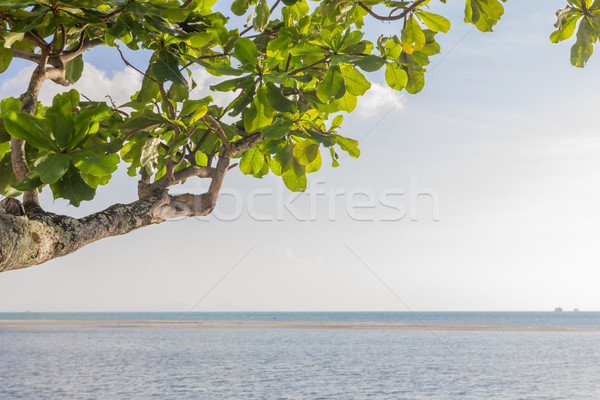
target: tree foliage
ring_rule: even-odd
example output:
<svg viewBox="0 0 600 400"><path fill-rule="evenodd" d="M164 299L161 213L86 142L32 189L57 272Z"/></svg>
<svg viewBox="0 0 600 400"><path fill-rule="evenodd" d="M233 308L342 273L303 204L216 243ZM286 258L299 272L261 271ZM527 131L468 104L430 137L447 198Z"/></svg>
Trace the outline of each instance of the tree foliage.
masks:
<svg viewBox="0 0 600 400"><path fill-rule="evenodd" d="M274 0L270 6L266 0L232 0L229 15L214 11L216 0L111 0L36 0L0 1L0 73L6 70L14 58L30 59L36 66L28 91L20 98L3 98L0 109L0 194L13 197L49 186L55 198L64 198L74 205L93 198L97 187L108 183L119 164L126 164L130 176L140 176L140 196L156 193L193 176L214 178L214 159L239 157L239 168L245 174L259 178L271 172L281 177L289 189L300 192L306 188L306 174L318 171L325 161L337 166L339 151L359 157L358 142L340 134L344 114L355 110L358 98L370 89L369 75L380 70L391 89L415 94L423 89L429 59L442 51L435 37L450 30L450 21L429 11L429 0L397 1L367 0ZM143 77L140 89L125 105L88 100L74 89L55 96L50 106L37 102L39 87L46 78L67 87L82 76L84 52L100 45L112 47L125 64L133 67L120 50L124 47L149 53L149 65L137 70ZM571 57L573 65L583 67L591 55L600 31L600 0L567 0L568 6L557 13L556 31L550 36L553 42L565 41L577 31ZM501 0L466 0L464 20L482 31L491 31L504 12ZM215 92L235 92L235 98L227 104L217 104L208 92L205 97L194 97L192 69L200 68L222 79L210 89ZM368 18L397 23L397 35L366 39L362 28ZM25 147L21 157L13 155L18 145ZM241 19L246 21L245 26L231 26Z"/></svg>
<svg viewBox="0 0 600 400"><path fill-rule="evenodd" d="M306 186L306 174L318 171L328 157L336 167L339 151L359 157L358 143L340 133L344 113L350 113L356 108L357 98L370 89L369 73L382 70L389 87L415 94L423 89L429 58L441 52L435 36L451 29L448 19L428 11L428 1L382 1L332 0L320 1L292 0L274 1L270 6L266 0L236 0L230 3L230 16L212 10L217 0L159 0L149 1L121 0L29 1L0 1L0 72L5 71L15 57L30 60L37 65L28 93L36 104L27 108L23 97L2 99L0 117L0 195L13 196L49 187L55 198L65 198L75 206L94 197L97 186L107 184L120 163L126 164L130 175L140 177L142 195L154 193L195 175L212 175L207 172L217 157L240 157L239 166L242 173L259 178L271 172L281 177L289 189L301 192ZM144 76L139 91L125 104L109 104L84 98L75 89L55 96L51 105L37 103L36 80L51 79L66 86L80 79L84 66L83 51L99 45L111 46L124 63L135 68L123 55L122 47L151 53L149 64L138 72ZM483 31L490 31L504 11L497 0L467 0L464 19ZM196 85L191 70L201 68L222 80L210 88L216 92L235 92L236 96L229 104L217 104L210 95L195 99L191 94ZM398 23L398 34L367 40L362 29L368 17ZM11 151L11 138L26 143L24 158L27 174L19 177ZM231 27L238 17L246 19L246 26Z"/></svg>

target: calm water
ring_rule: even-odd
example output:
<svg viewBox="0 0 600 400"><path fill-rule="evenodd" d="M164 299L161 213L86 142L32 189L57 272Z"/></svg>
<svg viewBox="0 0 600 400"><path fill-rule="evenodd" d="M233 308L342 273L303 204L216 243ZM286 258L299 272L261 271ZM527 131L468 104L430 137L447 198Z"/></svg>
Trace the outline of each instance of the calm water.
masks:
<svg viewBox="0 0 600 400"><path fill-rule="evenodd" d="M0 329L0 399L148 399L330 399L600 399L600 332L527 332L350 330L238 329L164 329L150 328ZM489 325L599 327L599 313L426 313L427 324ZM336 320L416 323L411 316L401 313L309 313L300 315L287 313L215 314L188 315L192 319L291 319ZM118 314L124 319L173 319L181 314ZM90 314L66 315L61 318L90 319ZM93 314L98 319L115 319L115 314ZM26 314L30 318L55 318L56 316Z"/></svg>

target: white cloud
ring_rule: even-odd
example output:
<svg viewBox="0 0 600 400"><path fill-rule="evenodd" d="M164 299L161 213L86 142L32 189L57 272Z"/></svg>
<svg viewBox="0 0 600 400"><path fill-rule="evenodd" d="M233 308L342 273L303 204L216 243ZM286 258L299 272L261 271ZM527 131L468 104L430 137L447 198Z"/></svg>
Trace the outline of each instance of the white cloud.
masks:
<svg viewBox="0 0 600 400"><path fill-rule="evenodd" d="M140 89L141 81L141 75L134 70L128 67L121 71L116 72L111 76L105 71L98 69L93 64L86 63L84 69L81 79L73 85L67 87L58 85L52 82L45 82L40 93L39 99L45 104L50 104L54 95L63 92L73 89L77 90L82 94L95 101L106 100L106 95L110 96L116 104L122 104L129 101L130 96ZM19 74L3 83L0 88L0 95L3 97L18 97L25 91L34 68L32 67L22 68Z"/></svg>
<svg viewBox="0 0 600 400"><path fill-rule="evenodd" d="M212 96L216 104L223 107L228 104L238 95L239 91L223 92L211 91L209 87L225 80L232 79L232 77L223 76L219 77L211 75L204 68L199 68L192 70L192 77L197 85L195 89L190 94L190 98L198 99L208 96Z"/></svg>
<svg viewBox="0 0 600 400"><path fill-rule="evenodd" d="M401 109L404 105L403 98L405 97L398 92L386 86L373 82L371 88L366 92L364 96L359 97L356 112L361 119L369 119L383 115L393 109Z"/></svg>

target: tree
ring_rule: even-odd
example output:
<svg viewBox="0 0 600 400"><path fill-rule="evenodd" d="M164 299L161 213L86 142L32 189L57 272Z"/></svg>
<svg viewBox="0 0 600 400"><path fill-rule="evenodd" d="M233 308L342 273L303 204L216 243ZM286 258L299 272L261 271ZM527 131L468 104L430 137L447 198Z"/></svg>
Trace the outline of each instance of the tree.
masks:
<svg viewBox="0 0 600 400"><path fill-rule="evenodd" d="M259 178L271 172L281 177L291 191L305 190L308 175L321 169L323 153L329 153L333 166L338 166L338 151L359 157L358 142L339 133L344 113L351 113L371 84L365 74L381 70L390 88L415 94L422 90L429 58L441 52L435 36L451 29L447 18L427 11L429 0L395 1L369 0L325 0L311 5L305 0L274 0L270 6L266 0L233 0L230 12L248 21L244 27L230 28L230 18L212 10L216 0L103 0L0 1L0 73L5 71L16 57L36 64L28 88L19 98L4 98L0 105L0 194L6 197L0 204L0 271L29 267L70 253L96 240L121 234L174 217L208 215L214 208L227 170L239 165L241 172ZM83 54L98 46L112 46L116 56L143 76L140 89L126 104L90 100L73 89L55 96L51 105L42 105L37 98L43 83L48 80L66 87L80 79L84 67ZM116 205L81 219L46 212L39 203L38 192L49 187L54 197L67 199L74 207L93 199L98 186L107 184L119 165L126 165L129 175L139 177L137 202ZM600 28L600 0L567 1L569 6L559 11L553 43L570 38L579 24L571 63L582 68L590 56ZM504 12L501 0L466 0L465 20L484 32L491 31ZM219 92L236 92L236 98L228 104L217 104L210 95L199 99L189 97L195 85L190 69L201 68L222 80L210 89ZM398 23L398 35L380 37L375 41L366 40L362 29L367 18ZM203 194L168 195L168 188L191 178L209 179L209 189ZM121 47L149 53L148 67L139 70L129 62Z"/></svg>

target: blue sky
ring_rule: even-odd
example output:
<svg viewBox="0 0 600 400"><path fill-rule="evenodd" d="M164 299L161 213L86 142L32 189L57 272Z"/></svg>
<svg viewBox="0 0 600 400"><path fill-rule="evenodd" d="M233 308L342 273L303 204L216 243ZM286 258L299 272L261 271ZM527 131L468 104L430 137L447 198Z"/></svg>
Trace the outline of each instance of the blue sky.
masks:
<svg viewBox="0 0 600 400"><path fill-rule="evenodd" d="M378 86L358 104L361 111L346 118L342 133L361 140L361 158L344 158L339 169L326 167L309 178L325 195L311 189L291 203L306 220L300 222L281 204L294 198L273 175L259 181L232 171L225 181L225 194L215 217L174 221L90 245L74 254L37 267L0 274L0 311L227 310L551 310L558 305L566 309L600 310L596 283L600 277L600 134L595 124L597 103L594 89L600 85L600 56L594 56L584 70L569 66L569 42L557 46L548 42L557 9L564 6L563 1L534 1L507 2L505 15L492 34L482 34L462 22L463 2L432 6L452 20L453 27L449 34L439 36L443 53L433 58L424 91L415 96L395 93ZM93 51L86 55L87 69L80 90L98 97L106 90L125 99L129 90L134 90L139 77L127 70L113 51ZM135 182L121 173L110 185L99 192L97 199L77 210L43 196L46 208L79 216L115 203L135 200ZM25 74L16 64L0 80L0 96L16 96L24 90ZM398 25L373 22L367 26L369 36L398 30ZM243 199L241 216L230 222L236 214L233 198ZM371 200L376 206L346 210L347 203L368 205ZM200 190L207 185L203 182L175 190ZM381 195L396 204L397 210L380 204ZM210 80L200 73L200 96ZM53 88L48 83L42 98L50 99ZM248 213L257 214L270 221L254 221ZM382 85L382 75L376 74L370 78ZM141 66L144 58L130 57ZM396 221L381 221L391 215ZM416 209L419 218L410 220Z"/></svg>

